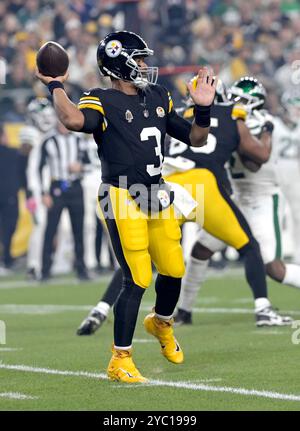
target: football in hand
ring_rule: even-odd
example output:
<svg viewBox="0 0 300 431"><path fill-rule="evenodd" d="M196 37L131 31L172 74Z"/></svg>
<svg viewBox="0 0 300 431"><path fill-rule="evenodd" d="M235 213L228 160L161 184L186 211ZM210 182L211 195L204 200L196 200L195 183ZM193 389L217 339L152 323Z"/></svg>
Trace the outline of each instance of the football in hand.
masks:
<svg viewBox="0 0 300 431"><path fill-rule="evenodd" d="M60 44L50 41L41 46L37 54L36 61L39 72L45 76L49 76L54 78L59 76L63 76L66 72L68 68L69 64L69 58L67 52Z"/></svg>

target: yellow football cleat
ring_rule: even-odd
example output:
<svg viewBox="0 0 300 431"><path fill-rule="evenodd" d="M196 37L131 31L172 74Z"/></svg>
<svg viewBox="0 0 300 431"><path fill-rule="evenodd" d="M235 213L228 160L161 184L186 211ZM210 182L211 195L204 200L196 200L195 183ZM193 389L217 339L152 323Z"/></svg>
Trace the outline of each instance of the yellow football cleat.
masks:
<svg viewBox="0 0 300 431"><path fill-rule="evenodd" d="M184 360L184 356L179 344L174 336L173 331L173 326L174 320L164 321L156 317L154 313L151 313L145 317L144 322L145 329L159 340L161 347L161 353L171 362L177 364L181 364Z"/></svg>
<svg viewBox="0 0 300 431"><path fill-rule="evenodd" d="M132 350L117 350L113 348L112 350L113 354L108 366L107 370L107 374L110 379L116 381L127 383L147 383L148 379L144 378L136 367L133 361L132 356Z"/></svg>

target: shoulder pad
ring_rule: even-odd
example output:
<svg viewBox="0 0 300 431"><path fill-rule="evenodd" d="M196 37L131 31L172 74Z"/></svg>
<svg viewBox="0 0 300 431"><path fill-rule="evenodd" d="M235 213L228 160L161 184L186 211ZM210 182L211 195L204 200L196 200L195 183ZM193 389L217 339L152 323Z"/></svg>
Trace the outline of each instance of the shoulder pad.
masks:
<svg viewBox="0 0 300 431"><path fill-rule="evenodd" d="M27 125L29 126L24 126L20 131L19 136L20 144L29 144L32 146L36 146L39 142L39 131L35 128L31 126Z"/></svg>

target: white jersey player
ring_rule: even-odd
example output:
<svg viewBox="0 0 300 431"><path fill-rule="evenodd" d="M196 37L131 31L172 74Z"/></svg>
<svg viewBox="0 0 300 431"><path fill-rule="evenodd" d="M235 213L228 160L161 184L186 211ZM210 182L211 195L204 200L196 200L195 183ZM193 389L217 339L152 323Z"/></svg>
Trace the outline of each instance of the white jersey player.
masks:
<svg viewBox="0 0 300 431"><path fill-rule="evenodd" d="M274 122L273 143L274 150L278 157L278 164L277 168L280 185L289 207L292 221L293 255L294 262L300 264L300 190L299 186L300 182L300 94L294 91L293 93L286 93L283 95L282 102L286 109L288 115L287 122L277 117Z"/></svg>
<svg viewBox="0 0 300 431"><path fill-rule="evenodd" d="M283 213L283 197L279 186L280 182L278 174L278 159L276 151L272 147L272 151L268 162L262 165L256 172L252 172L247 169L237 155L233 155L233 161L230 168L235 198L239 206L247 220L255 237L259 243L264 263L268 264L276 259L281 258L281 252L282 248L281 239L281 228ZM248 127L253 135L260 135L264 122L269 121L273 122L273 118L264 110L254 110L247 118L246 123Z"/></svg>
<svg viewBox="0 0 300 431"><path fill-rule="evenodd" d="M276 281L296 287L300 288L300 266L292 264L287 264L282 261L282 237L281 233L284 210L284 196L280 188L281 182L281 177L279 169L279 155L278 146L274 137L274 127L272 138L272 150L270 158L268 162L260 167L258 171L254 173L249 171L246 167L240 164L242 175L236 175L238 164L232 169L233 185L237 200L259 244L268 275ZM254 110L247 119L246 122L254 135L259 135L264 121L270 121L271 119L266 111L258 111ZM280 119L272 119L273 124L279 123Z"/></svg>
<svg viewBox="0 0 300 431"><path fill-rule="evenodd" d="M51 103L45 98L37 98L30 102L27 109L27 123L20 131L19 137L21 146L26 146L30 148L29 153L26 173L27 183L27 188L26 192L27 196L27 209L32 213L33 227L28 246L27 263L28 274L35 279L40 269L41 261L41 250L43 242L43 238L46 215L46 211L41 202L41 194L40 183L38 173L39 154L40 146L46 134L56 125L56 117Z"/></svg>

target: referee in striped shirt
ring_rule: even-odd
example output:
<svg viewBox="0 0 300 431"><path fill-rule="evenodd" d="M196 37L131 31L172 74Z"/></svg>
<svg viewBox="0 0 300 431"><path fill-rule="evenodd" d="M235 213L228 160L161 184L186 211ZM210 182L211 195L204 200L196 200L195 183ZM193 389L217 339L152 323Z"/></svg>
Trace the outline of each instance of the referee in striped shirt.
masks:
<svg viewBox="0 0 300 431"><path fill-rule="evenodd" d="M39 168L40 182L42 189L42 200L47 209L47 221L44 239L42 258L41 282L49 279L52 262L53 244L58 225L63 209L67 208L69 212L74 240L75 250L75 269L80 280L89 280L84 260L83 221L84 223L84 205L83 192L81 181L85 171L91 168L91 162L84 139L79 134L71 133L59 122L57 128L42 142ZM43 184L43 169L48 164L51 179L50 190L46 190Z"/></svg>

